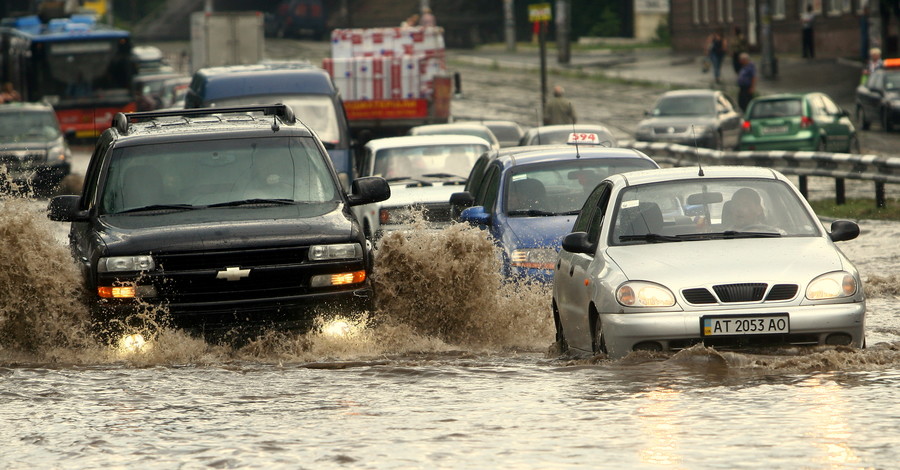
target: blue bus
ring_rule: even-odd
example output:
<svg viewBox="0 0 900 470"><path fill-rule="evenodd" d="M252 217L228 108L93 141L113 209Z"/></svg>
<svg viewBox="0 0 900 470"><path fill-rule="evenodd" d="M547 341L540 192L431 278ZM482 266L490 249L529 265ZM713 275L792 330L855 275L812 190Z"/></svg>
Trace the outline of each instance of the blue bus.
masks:
<svg viewBox="0 0 900 470"><path fill-rule="evenodd" d="M129 32L97 24L94 15L72 15L72 17L53 19L44 24L37 15L3 19L0 23L0 82L11 82L25 101L45 101L54 106L63 131L81 138L95 137L111 125L112 117L118 112L135 111L135 104L130 88L133 72L131 61L131 40Z"/></svg>

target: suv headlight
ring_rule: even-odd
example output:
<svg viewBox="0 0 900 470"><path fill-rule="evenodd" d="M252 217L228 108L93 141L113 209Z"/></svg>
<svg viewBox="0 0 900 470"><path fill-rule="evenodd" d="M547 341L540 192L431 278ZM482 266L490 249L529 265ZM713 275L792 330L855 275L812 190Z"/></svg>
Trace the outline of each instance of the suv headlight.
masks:
<svg viewBox="0 0 900 470"><path fill-rule="evenodd" d="M68 159L68 155L65 147L61 146L54 146L49 149L47 156L47 163L52 164L60 163L64 162Z"/></svg>
<svg viewBox="0 0 900 470"><path fill-rule="evenodd" d="M123 272L146 271L155 269L155 263L151 255L139 255L135 256L103 257L99 259L97 268L98 272Z"/></svg>
<svg viewBox="0 0 900 470"><path fill-rule="evenodd" d="M806 298L810 300L823 300L839 298L850 297L856 294L859 286L856 278L849 273L843 271L839 271L821 275L814 279L808 286L806 290Z"/></svg>
<svg viewBox="0 0 900 470"><path fill-rule="evenodd" d="M616 298L619 304L628 307L670 307L675 305L675 297L669 289L658 284L648 282L630 281L620 285L616 292Z"/></svg>
<svg viewBox="0 0 900 470"><path fill-rule="evenodd" d="M361 245L357 243L349 243L345 244L314 245L309 248L309 259L313 261L339 260L344 259L361 259L363 255L363 250Z"/></svg>
<svg viewBox="0 0 900 470"><path fill-rule="evenodd" d="M510 262L511 266L521 268L528 268L548 270L554 269L558 257L558 253L555 249L549 248L531 248L515 250L510 254Z"/></svg>

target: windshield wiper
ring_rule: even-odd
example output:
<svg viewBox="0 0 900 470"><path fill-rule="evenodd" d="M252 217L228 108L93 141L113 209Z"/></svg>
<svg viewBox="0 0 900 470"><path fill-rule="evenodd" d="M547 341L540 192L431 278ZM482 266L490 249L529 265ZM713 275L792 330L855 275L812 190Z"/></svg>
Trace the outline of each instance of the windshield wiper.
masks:
<svg viewBox="0 0 900 470"><path fill-rule="evenodd" d="M635 235L625 235L619 236L619 241L644 241L652 243L665 242L679 242L684 240L676 236L670 236L653 233L645 233L647 234Z"/></svg>
<svg viewBox="0 0 900 470"><path fill-rule="evenodd" d="M123 214L128 213L149 211L160 210L193 210L200 209L201 207L188 204L155 204L146 206L134 208L122 211L117 212L116 214Z"/></svg>
<svg viewBox="0 0 900 470"><path fill-rule="evenodd" d="M559 213L558 215L578 215L581 213L581 209L574 209L576 210L572 210Z"/></svg>
<svg viewBox="0 0 900 470"><path fill-rule="evenodd" d="M463 177L458 175L447 173L431 173L429 174L423 174L422 177L437 178L457 178L466 179Z"/></svg>
<svg viewBox="0 0 900 470"><path fill-rule="evenodd" d="M528 209L526 210L514 210L507 213L508 216L527 216L531 217L550 216L556 216L561 214L554 212L535 209Z"/></svg>
<svg viewBox="0 0 900 470"><path fill-rule="evenodd" d="M294 205L296 201L289 199L282 199L284 198L276 199L252 198L250 199L241 200L211 204L206 207L225 207L246 205L261 204L286 205Z"/></svg>
<svg viewBox="0 0 900 470"><path fill-rule="evenodd" d="M723 238L727 239L732 238L774 238L783 236L780 233L776 232L743 231L725 231L720 234Z"/></svg>

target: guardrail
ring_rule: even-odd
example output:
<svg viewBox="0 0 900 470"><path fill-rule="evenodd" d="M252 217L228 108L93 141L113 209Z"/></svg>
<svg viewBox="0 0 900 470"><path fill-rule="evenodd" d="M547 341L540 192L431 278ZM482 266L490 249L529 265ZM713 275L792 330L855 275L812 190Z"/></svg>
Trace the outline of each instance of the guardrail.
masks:
<svg viewBox="0 0 900 470"><path fill-rule="evenodd" d="M704 165L725 165L756 166L772 168L785 174L799 176L799 189L804 197L808 197L807 177L811 176L835 178L835 199L837 204L846 203L844 183L846 179L874 181L876 206L880 208L886 206L885 184L900 184L900 157L803 151L720 151L677 144L635 141L620 143L620 147L629 147L645 152L660 164L664 163L676 166L686 166L695 165L699 162Z"/></svg>

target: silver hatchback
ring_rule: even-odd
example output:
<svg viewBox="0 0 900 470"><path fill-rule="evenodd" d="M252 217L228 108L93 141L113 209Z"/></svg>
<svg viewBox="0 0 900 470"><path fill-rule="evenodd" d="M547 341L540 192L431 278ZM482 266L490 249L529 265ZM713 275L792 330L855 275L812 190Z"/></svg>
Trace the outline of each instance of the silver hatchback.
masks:
<svg viewBox="0 0 900 470"><path fill-rule="evenodd" d="M652 170L609 176L589 196L572 230L564 239L554 275L552 306L560 348L606 354L617 359L637 350L676 351L699 343L719 349L748 348L775 345L835 345L864 346L866 304L861 280L855 267L833 243L858 237L859 227L851 221L835 221L828 233L799 192L782 174L770 169L746 167L695 167Z"/></svg>

